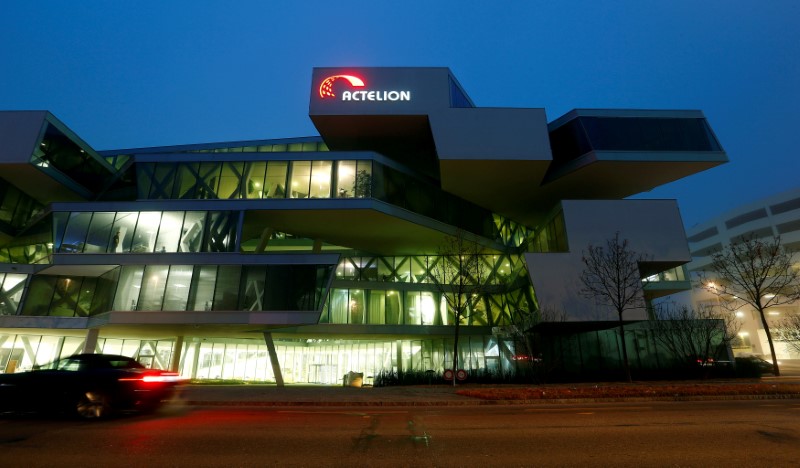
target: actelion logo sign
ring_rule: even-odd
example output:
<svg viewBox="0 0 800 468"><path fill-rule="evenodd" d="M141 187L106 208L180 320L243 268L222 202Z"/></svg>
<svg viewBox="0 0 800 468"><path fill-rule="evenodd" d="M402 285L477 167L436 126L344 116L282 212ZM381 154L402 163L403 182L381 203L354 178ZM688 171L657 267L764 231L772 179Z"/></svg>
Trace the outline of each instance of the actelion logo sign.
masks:
<svg viewBox="0 0 800 468"><path fill-rule="evenodd" d="M346 90L341 93L340 101L387 101L391 102L400 101L411 101L411 92L407 90ZM366 87L365 81L358 77L351 75L335 75L325 78L321 83L319 89L319 96L323 99L336 99L336 95L333 91L333 86L334 82L341 79L346 81L352 88L362 88Z"/></svg>

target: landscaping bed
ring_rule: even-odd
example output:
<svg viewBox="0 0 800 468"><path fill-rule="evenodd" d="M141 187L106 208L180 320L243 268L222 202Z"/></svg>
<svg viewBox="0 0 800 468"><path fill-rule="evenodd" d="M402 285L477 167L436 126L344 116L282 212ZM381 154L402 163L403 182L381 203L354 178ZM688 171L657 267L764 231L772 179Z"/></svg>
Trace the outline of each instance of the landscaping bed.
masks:
<svg viewBox="0 0 800 468"><path fill-rule="evenodd" d="M562 385L543 386L466 388L457 390L456 394L488 400L548 400L571 399L604 399L645 397L652 398L684 398L714 396L734 396L782 395L789 397L800 398L800 384L752 382L747 383L729 382L718 383L666 383L592 384L568 386Z"/></svg>

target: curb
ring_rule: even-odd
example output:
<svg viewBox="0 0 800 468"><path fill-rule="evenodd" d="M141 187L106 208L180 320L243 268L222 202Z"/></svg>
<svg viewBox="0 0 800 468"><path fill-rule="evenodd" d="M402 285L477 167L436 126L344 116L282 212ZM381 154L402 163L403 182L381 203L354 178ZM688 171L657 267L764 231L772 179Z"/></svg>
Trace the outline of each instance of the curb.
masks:
<svg viewBox="0 0 800 468"><path fill-rule="evenodd" d="M224 401L216 400L212 401L194 400L185 401L180 403L189 406L196 406L219 407L225 406L244 407L281 407L304 406L333 407L428 407L457 406L498 406L564 404L599 403L642 402L710 401L753 400L775 400L800 399L800 394L756 394L750 395L673 396L651 397L590 398L560 399L510 400L487 400L475 399L460 401L319 401Z"/></svg>

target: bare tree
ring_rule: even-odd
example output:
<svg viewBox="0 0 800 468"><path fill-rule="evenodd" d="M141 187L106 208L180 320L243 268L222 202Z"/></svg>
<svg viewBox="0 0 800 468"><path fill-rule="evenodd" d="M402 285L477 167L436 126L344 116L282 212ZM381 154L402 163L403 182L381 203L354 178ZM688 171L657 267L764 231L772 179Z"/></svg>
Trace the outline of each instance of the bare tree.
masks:
<svg viewBox="0 0 800 468"><path fill-rule="evenodd" d="M580 292L584 297L594 298L597 303L611 307L616 311L619 323L620 336L622 345L623 363L626 380L631 381L631 377L625 335L623 315L626 310L640 309L645 307L643 292L642 276L639 270L639 264L647 260L646 256L631 250L627 239L621 239L618 231L613 238L607 240L605 246L589 245L583 254L584 269L580 277L583 287Z"/></svg>
<svg viewBox="0 0 800 468"><path fill-rule="evenodd" d="M481 246L467 239L464 231L458 231L455 235L446 237L443 243L439 248L437 261L431 271L438 289L444 298L448 308L452 313L454 329L454 341L452 369L455 373L458 369L458 349L460 325L468 320L480 300L486 278L481 257ZM455 375L452 384L456 385Z"/></svg>
<svg viewBox="0 0 800 468"><path fill-rule="evenodd" d="M511 316L511 325L505 327L510 335L514 338L515 343L523 348L525 354L520 358L527 363L531 379L541 378L538 374L547 372L556 366L557 362L542 362L539 348L535 342L532 330L534 326L546 322L565 322L567 319L567 313L562 309L558 309L551 307L546 307L542 309L529 310L525 309L516 310Z"/></svg>
<svg viewBox="0 0 800 468"><path fill-rule="evenodd" d="M708 306L694 310L686 306L680 306L673 304L665 304L656 311L656 319L653 323L656 340L665 347L682 366L698 364L703 368L707 366L723 352L727 353L730 344L737 336L741 325L731 312L721 313Z"/></svg>
<svg viewBox="0 0 800 468"><path fill-rule="evenodd" d="M800 353L800 314L793 314L783 319L778 325L776 332L778 339L785 341L788 346L798 353Z"/></svg>
<svg viewBox="0 0 800 468"><path fill-rule="evenodd" d="M771 240L764 240L752 237L728 244L723 250L712 255L712 261L709 269L717 275L717 279L704 277L700 280L702 288L719 297L722 307L734 311L747 304L758 312L768 341L775 375L779 377L780 373L772 335L766 316L766 310L771 307L792 303L800 299L800 270L793 268L792 255L782 247L780 237L775 237Z"/></svg>

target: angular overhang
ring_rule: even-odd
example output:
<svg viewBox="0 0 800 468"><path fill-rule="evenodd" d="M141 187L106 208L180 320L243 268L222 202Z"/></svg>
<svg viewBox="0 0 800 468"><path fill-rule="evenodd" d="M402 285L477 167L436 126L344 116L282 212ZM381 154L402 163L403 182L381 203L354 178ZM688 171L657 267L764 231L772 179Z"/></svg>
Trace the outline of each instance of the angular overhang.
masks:
<svg viewBox="0 0 800 468"><path fill-rule="evenodd" d="M366 199L362 200L351 200L348 207L293 209L271 209L251 210L247 212L242 231L242 240L259 239L267 229L288 232L296 236L322 241L326 243L380 255L415 255L436 252L447 236L456 235L455 227L376 200ZM502 251L504 247L475 236L474 240L478 241L491 251Z"/></svg>

